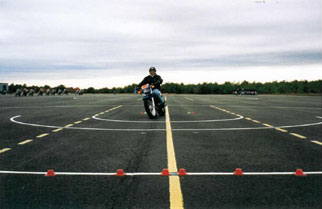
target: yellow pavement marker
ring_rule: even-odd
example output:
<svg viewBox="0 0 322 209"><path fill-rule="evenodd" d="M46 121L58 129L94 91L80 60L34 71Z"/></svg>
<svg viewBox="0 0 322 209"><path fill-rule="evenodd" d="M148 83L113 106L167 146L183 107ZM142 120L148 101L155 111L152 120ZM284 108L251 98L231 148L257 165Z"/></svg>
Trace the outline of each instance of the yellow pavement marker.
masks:
<svg viewBox="0 0 322 209"><path fill-rule="evenodd" d="M33 141L32 139L28 139L24 141L23 141L17 144L19 145L23 145L29 143Z"/></svg>
<svg viewBox="0 0 322 209"><path fill-rule="evenodd" d="M70 127L74 125L75 124L69 124L64 127Z"/></svg>
<svg viewBox="0 0 322 209"><path fill-rule="evenodd" d="M310 142L320 145L322 145L322 142L313 140Z"/></svg>
<svg viewBox="0 0 322 209"><path fill-rule="evenodd" d="M269 127L274 127L272 125L265 123L263 123L263 125Z"/></svg>
<svg viewBox="0 0 322 209"><path fill-rule="evenodd" d="M176 172L178 171L177 166L174 148L172 133L171 125L170 121L169 112L168 106L166 106L166 132L167 146L168 166L169 172ZM170 209L183 209L183 198L181 189L180 180L179 176L169 176L169 182L170 202Z"/></svg>
<svg viewBox="0 0 322 209"><path fill-rule="evenodd" d="M74 124L79 124L83 122L81 121L78 121L74 122Z"/></svg>
<svg viewBox="0 0 322 209"><path fill-rule="evenodd" d="M90 118L84 118L83 121L91 120L90 119Z"/></svg>
<svg viewBox="0 0 322 209"><path fill-rule="evenodd" d="M308 138L299 134L293 133L289 133L294 136L302 139L305 139Z"/></svg>
<svg viewBox="0 0 322 209"><path fill-rule="evenodd" d="M41 134L36 137L38 138L42 138L50 134L46 133L43 133L45 134Z"/></svg>
<svg viewBox="0 0 322 209"><path fill-rule="evenodd" d="M283 132L289 132L287 130L279 128L274 128L277 130Z"/></svg>
<svg viewBox="0 0 322 209"><path fill-rule="evenodd" d="M0 154L8 151L12 149L10 148L4 148L0 150Z"/></svg>
<svg viewBox="0 0 322 209"><path fill-rule="evenodd" d="M55 132L55 133L60 131L64 129L61 128L59 128L54 130L51 132Z"/></svg>

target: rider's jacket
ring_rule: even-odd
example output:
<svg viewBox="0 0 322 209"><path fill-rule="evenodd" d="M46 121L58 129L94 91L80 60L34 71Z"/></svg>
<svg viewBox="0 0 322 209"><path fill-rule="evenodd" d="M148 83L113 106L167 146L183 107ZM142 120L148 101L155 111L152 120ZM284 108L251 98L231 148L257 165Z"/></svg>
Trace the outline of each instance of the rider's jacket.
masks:
<svg viewBox="0 0 322 209"><path fill-rule="evenodd" d="M138 88L141 88L141 86L148 83L149 84L153 84L155 85L155 89L159 89L160 91L160 85L161 85L163 81L161 77L159 75L155 74L154 76L149 75L145 77L142 81L138 86Z"/></svg>

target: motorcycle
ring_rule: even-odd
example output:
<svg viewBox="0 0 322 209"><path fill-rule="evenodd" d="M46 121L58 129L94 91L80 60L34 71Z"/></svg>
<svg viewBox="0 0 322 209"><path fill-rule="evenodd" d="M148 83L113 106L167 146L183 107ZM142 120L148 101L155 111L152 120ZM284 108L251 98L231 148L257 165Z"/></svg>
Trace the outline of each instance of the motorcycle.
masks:
<svg viewBox="0 0 322 209"><path fill-rule="evenodd" d="M159 99L153 95L153 93L154 85L146 84L141 87L141 90L138 91L138 93L143 95L143 99L144 105L146 112L150 119L154 119L157 118L158 114L160 116L164 116L165 114L165 108L161 106L162 102L163 101L159 101Z"/></svg>

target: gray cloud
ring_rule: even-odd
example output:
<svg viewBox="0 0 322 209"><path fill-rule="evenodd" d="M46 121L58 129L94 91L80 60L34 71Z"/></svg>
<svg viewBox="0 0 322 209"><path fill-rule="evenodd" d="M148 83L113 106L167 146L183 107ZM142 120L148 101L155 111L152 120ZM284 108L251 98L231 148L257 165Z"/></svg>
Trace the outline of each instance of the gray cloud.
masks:
<svg viewBox="0 0 322 209"><path fill-rule="evenodd" d="M9 74L11 79L16 73L27 72L62 72L66 70L75 70L85 72L92 70L109 70L113 72L119 69L128 69L129 74L136 74L138 69L145 69L151 65L167 69L189 70L198 67L206 69L225 67L230 67L234 69L240 67L309 65L314 64L321 64L321 2L317 0L285 0L281 1L267 0L265 4L258 4L251 0L217 2L213 1L186 1L180 0L172 2L139 0L135 1L80 1L76 0L66 1L58 1L35 0L30 1L0 0L0 76L4 77Z"/></svg>

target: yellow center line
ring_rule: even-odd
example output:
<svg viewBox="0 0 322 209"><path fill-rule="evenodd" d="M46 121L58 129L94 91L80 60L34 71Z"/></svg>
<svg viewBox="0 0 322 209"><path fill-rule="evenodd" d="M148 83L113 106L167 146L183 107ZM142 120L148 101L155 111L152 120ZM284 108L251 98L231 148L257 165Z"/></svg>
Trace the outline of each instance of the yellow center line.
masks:
<svg viewBox="0 0 322 209"><path fill-rule="evenodd" d="M50 134L46 133L43 133L45 134L38 135L37 138L41 138L46 136Z"/></svg>
<svg viewBox="0 0 322 209"><path fill-rule="evenodd" d="M110 111L108 110L104 112L108 113Z"/></svg>
<svg viewBox="0 0 322 209"><path fill-rule="evenodd" d="M260 123L260 121L255 120L251 120L256 123Z"/></svg>
<svg viewBox="0 0 322 209"><path fill-rule="evenodd" d="M75 124L69 124L64 127L70 127L74 125Z"/></svg>
<svg viewBox="0 0 322 209"><path fill-rule="evenodd" d="M320 145L322 145L322 142L313 140L310 142Z"/></svg>
<svg viewBox="0 0 322 209"><path fill-rule="evenodd" d="M104 114L104 112L99 113L102 114Z"/></svg>
<svg viewBox="0 0 322 209"><path fill-rule="evenodd" d="M277 130L283 132L289 132L287 130L279 128L274 128Z"/></svg>
<svg viewBox="0 0 322 209"><path fill-rule="evenodd" d="M19 145L23 145L29 143L33 141L32 139L28 139L24 141L23 141L17 144Z"/></svg>
<svg viewBox="0 0 322 209"><path fill-rule="evenodd" d="M273 126L269 124L263 123L263 125L269 127L273 127Z"/></svg>
<svg viewBox="0 0 322 209"><path fill-rule="evenodd" d="M305 139L308 138L299 134L293 133L289 133L294 136L302 139Z"/></svg>
<svg viewBox="0 0 322 209"><path fill-rule="evenodd" d="M81 121L78 121L74 122L74 124L79 124L83 122Z"/></svg>
<svg viewBox="0 0 322 209"><path fill-rule="evenodd" d="M64 129L61 128L59 128L52 131L53 132L55 133L60 131Z"/></svg>
<svg viewBox="0 0 322 209"><path fill-rule="evenodd" d="M248 118L244 118L247 120L251 120L253 119L246 117Z"/></svg>
<svg viewBox="0 0 322 209"><path fill-rule="evenodd" d="M168 166L169 172L176 172L178 171L177 166L173 141L170 119L168 106L167 105L165 109L166 111L166 132L167 146L167 150ZM179 176L169 176L169 182L170 202L170 209L183 209L183 198L181 189L180 180Z"/></svg>
<svg viewBox="0 0 322 209"><path fill-rule="evenodd" d="M0 150L0 154L8 151L12 149L10 148L5 148Z"/></svg>
<svg viewBox="0 0 322 209"><path fill-rule="evenodd" d="M83 121L91 120L90 119L90 118L84 118Z"/></svg>

